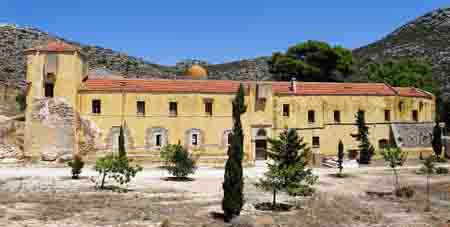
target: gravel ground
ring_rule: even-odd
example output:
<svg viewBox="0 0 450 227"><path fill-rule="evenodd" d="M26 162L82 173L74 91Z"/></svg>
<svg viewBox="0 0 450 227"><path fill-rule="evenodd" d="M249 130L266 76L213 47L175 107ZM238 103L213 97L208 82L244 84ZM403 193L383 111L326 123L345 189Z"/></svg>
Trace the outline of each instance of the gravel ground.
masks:
<svg viewBox="0 0 450 227"><path fill-rule="evenodd" d="M5 166L0 168L0 226L68 226L159 226L165 219L169 220L171 226L228 226L221 221L211 217L211 212L220 212L222 193L223 169L201 168L192 177L195 181L177 182L164 180L168 175L164 170L156 168L146 168L128 185L129 193L120 193L109 191L97 191L92 181L97 175L89 166L84 169L80 180L70 180L70 169L64 168L23 167ZM432 177L433 191L432 195L433 211L427 213L423 212L425 198L424 193L425 177L414 173L418 166L407 166L400 171L400 183L415 187L417 194L412 200L400 199L390 196L379 198L366 195L367 190L387 191L392 190L392 182L391 171L383 167L366 167L345 170L349 177L345 178L334 178L335 169L316 168L314 172L319 176L316 195L310 198L291 198L284 194L279 195L278 200L296 205L297 209L286 213L277 213L257 211L252 206L257 203L271 201L271 194L261 191L252 185L267 169L260 162L256 167L246 168L244 172L246 177L245 196L247 202L242 214L241 222L258 223L275 223L271 226L381 226L417 223L443 224L450 220L450 199L442 198L446 188L450 186L450 175Z"/></svg>

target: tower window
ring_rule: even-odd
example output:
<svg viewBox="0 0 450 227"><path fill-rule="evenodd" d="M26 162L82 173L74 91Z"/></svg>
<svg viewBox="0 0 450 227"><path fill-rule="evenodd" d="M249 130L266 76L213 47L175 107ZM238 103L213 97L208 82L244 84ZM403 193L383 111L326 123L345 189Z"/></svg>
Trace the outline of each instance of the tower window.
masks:
<svg viewBox="0 0 450 227"><path fill-rule="evenodd" d="M175 102L170 102L169 105L169 113L171 117L176 117L177 115L177 103Z"/></svg>
<svg viewBox="0 0 450 227"><path fill-rule="evenodd" d="M413 110L412 113L412 117L413 121L414 121L418 122L419 120L418 111L417 110Z"/></svg>
<svg viewBox="0 0 450 227"><path fill-rule="evenodd" d="M386 120L387 122L391 121L391 115L390 110L385 110L384 113L385 122Z"/></svg>
<svg viewBox="0 0 450 227"><path fill-rule="evenodd" d="M208 116L212 116L213 114L213 103L211 102L207 102L203 103L205 104L205 112Z"/></svg>
<svg viewBox="0 0 450 227"><path fill-rule="evenodd" d="M192 134L192 136L191 145L196 146L198 145L198 134Z"/></svg>
<svg viewBox="0 0 450 227"><path fill-rule="evenodd" d="M145 115L145 101L137 101L137 114L140 115Z"/></svg>
<svg viewBox="0 0 450 227"><path fill-rule="evenodd" d="M288 117L289 117L290 113L290 105L288 104L283 104L283 116Z"/></svg>
<svg viewBox="0 0 450 227"><path fill-rule="evenodd" d="M52 83L46 83L44 88L45 92L44 90L45 94L45 97L50 97L50 98L54 97L54 84Z"/></svg>
<svg viewBox="0 0 450 227"><path fill-rule="evenodd" d="M316 136L315 135L312 139L312 142L313 148L319 148L320 146L320 137Z"/></svg>
<svg viewBox="0 0 450 227"><path fill-rule="evenodd" d="M336 123L340 123L341 121L341 116L340 111L336 110L334 112L334 122Z"/></svg>
<svg viewBox="0 0 450 227"><path fill-rule="evenodd" d="M315 111L313 110L309 110L308 113L308 123L314 123L315 121Z"/></svg>
<svg viewBox="0 0 450 227"><path fill-rule="evenodd" d="M92 100L92 113L96 114L100 114L101 112L101 100L95 99L97 100Z"/></svg>

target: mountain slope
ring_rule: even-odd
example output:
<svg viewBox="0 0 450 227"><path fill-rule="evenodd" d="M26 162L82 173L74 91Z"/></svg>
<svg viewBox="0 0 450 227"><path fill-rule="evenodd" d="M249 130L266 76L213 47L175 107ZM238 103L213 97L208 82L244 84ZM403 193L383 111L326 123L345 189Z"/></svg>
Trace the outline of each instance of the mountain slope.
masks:
<svg viewBox="0 0 450 227"><path fill-rule="evenodd" d="M70 43L81 47L83 51L87 56L90 68L106 67L112 70L130 74L131 75L149 75L157 77L165 77L172 73L173 69L169 67L153 64L138 58L134 57L105 48L94 46L84 45L74 42L68 41L56 36L44 32L36 28L24 27L18 27L14 25L7 25L0 25L0 81L9 83L13 85L21 86L25 77L25 58L23 51L28 48L41 44L50 39L60 39Z"/></svg>
<svg viewBox="0 0 450 227"><path fill-rule="evenodd" d="M354 50L354 55L361 63L362 72L364 72L364 67L371 62L379 62L391 57L408 57L421 58L431 63L433 67L434 78L439 81L445 93L449 93L450 89L448 80L450 75L450 8L445 9L439 9L420 17L413 21L406 24L384 38L374 43Z"/></svg>

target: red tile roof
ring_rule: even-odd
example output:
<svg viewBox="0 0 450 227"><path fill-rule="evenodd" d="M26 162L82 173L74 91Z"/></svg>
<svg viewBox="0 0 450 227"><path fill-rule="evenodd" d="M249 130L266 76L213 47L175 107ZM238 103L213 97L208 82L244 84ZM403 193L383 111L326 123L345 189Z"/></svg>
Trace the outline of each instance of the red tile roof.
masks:
<svg viewBox="0 0 450 227"><path fill-rule="evenodd" d="M80 90L121 91L122 88L127 91L140 92L188 92L211 93L234 93L238 89L240 82L238 81L210 80L167 80L121 79L116 80L106 79L88 79Z"/></svg>
<svg viewBox="0 0 450 227"><path fill-rule="evenodd" d="M123 88L125 91L140 92L187 92L210 93L234 93L241 82L228 80L166 80L158 79L154 80L146 79L87 79L80 90L89 91L119 91ZM429 94L414 88L394 88L382 83L333 83L311 82L297 82L295 94L290 87L291 82L264 82L272 85L273 92L277 94L286 95L357 95L380 96L393 96L397 95L411 97L415 97L432 98ZM255 81L244 81L243 83L248 86Z"/></svg>
<svg viewBox="0 0 450 227"><path fill-rule="evenodd" d="M59 40L52 40L50 41L49 41L45 44L41 45L31 48L25 50L26 52L29 51L41 51L58 52L77 51L78 51L81 49L77 47L67 43L63 42Z"/></svg>
<svg viewBox="0 0 450 227"><path fill-rule="evenodd" d="M397 90L397 91L400 96L413 97L422 97L426 96L429 97L430 95L423 91L415 88L409 87L396 87L393 89Z"/></svg>

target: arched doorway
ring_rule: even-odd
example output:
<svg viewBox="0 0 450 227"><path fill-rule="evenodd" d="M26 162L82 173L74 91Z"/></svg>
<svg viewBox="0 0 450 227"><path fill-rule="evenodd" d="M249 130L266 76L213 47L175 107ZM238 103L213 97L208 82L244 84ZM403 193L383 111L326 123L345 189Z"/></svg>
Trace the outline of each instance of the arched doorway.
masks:
<svg viewBox="0 0 450 227"><path fill-rule="evenodd" d="M267 158L267 134L265 129L259 129L256 134L255 143L255 159L258 160L266 160Z"/></svg>

